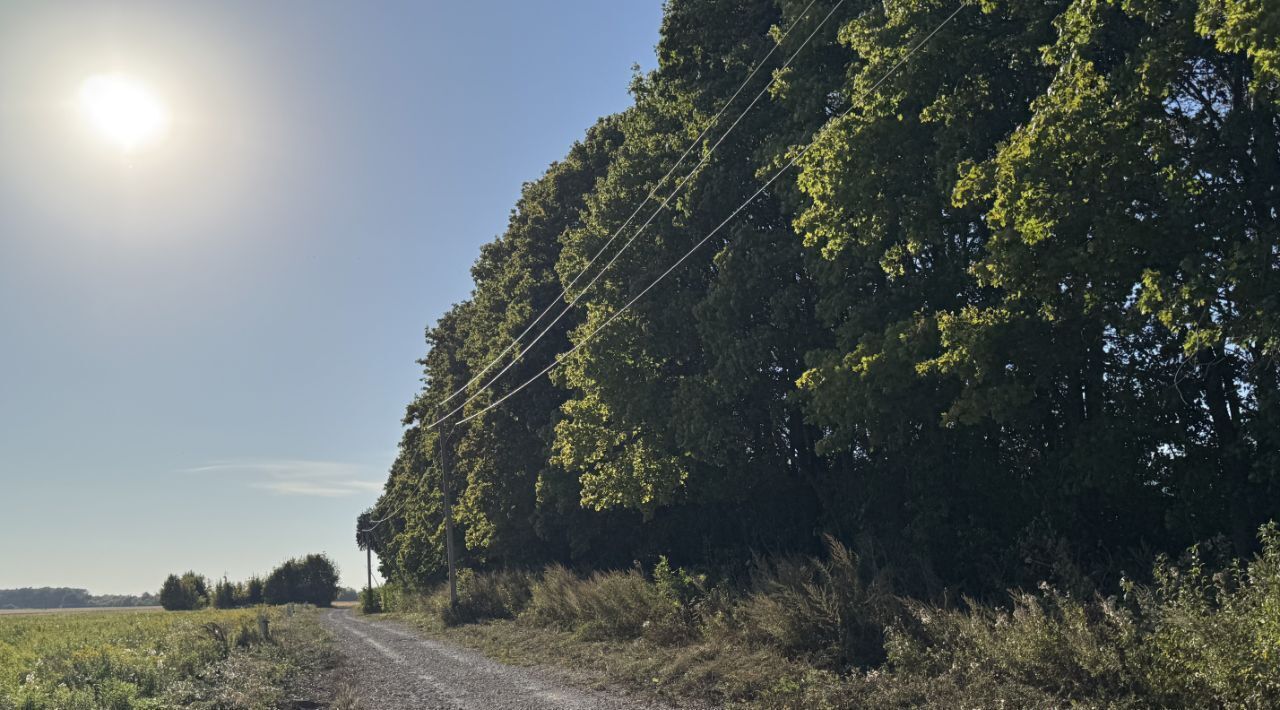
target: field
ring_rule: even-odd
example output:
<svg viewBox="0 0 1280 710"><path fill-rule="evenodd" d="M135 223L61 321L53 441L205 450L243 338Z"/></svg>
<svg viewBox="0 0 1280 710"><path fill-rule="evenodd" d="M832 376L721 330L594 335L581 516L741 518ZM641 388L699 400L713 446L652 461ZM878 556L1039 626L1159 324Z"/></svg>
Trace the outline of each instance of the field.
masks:
<svg viewBox="0 0 1280 710"><path fill-rule="evenodd" d="M141 607L88 607L66 608L34 609L0 609L0 616L9 615L37 615L60 614L95 613L119 613L142 612L152 612L162 610L160 606L143 606Z"/></svg>
<svg viewBox="0 0 1280 710"><path fill-rule="evenodd" d="M71 613L7 614L0 618L0 710L52 708L264 708L285 705L296 680L327 665L328 636L316 624L314 609L294 608L219 610L174 613L161 611L87 611ZM267 622L265 636L260 618Z"/></svg>

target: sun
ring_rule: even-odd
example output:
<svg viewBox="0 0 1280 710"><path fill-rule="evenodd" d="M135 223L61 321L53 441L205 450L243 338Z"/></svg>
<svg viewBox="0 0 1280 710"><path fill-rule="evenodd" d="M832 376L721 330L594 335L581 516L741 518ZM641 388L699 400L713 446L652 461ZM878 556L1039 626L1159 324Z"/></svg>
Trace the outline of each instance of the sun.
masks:
<svg viewBox="0 0 1280 710"><path fill-rule="evenodd" d="M144 84L127 76L116 74L104 74L89 77L81 85L79 95L80 107L94 128L105 138L125 153L129 153L154 143L164 136L170 123L167 108Z"/></svg>

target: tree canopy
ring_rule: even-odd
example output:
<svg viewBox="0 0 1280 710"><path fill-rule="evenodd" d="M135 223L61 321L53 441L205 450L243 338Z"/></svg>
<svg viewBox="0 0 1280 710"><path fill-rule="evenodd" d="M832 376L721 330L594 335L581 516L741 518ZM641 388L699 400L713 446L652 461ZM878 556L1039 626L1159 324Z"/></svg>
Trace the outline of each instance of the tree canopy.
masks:
<svg viewBox="0 0 1280 710"><path fill-rule="evenodd" d="M1280 500L1280 11L1263 0L971 0L915 54L908 53L958 7L942 0L845 1L785 71L777 68L836 2L787 0L669 0L654 70L633 77L633 107L602 119L539 179L526 184L505 232L483 248L472 270L475 289L427 330L423 388L408 406L401 447L381 498L358 525L387 520L359 539L378 553L383 577L416 584L438 579L444 568L442 476L449 478L466 566L521 566L553 561L603 568L667 554L675 562L731 565L756 551L813 552L827 534L883 553L910 589L958 588L979 594L1047 577L1118 575L1134 550L1178 550L1197 540L1223 534L1243 553ZM795 166L604 331L595 330L750 197L774 170L811 144ZM709 135L676 174L689 181L606 271L601 270L658 205L654 200L620 231L647 194L667 195L675 181L661 179L707 126ZM567 313L517 362L511 343L547 307ZM793 24L795 30L720 120L711 120L755 65ZM559 357L562 365L490 411L479 413ZM766 97L728 131L748 99L773 79ZM616 231L620 236L581 279L575 278ZM434 429L432 423L474 395L458 414Z"/></svg>

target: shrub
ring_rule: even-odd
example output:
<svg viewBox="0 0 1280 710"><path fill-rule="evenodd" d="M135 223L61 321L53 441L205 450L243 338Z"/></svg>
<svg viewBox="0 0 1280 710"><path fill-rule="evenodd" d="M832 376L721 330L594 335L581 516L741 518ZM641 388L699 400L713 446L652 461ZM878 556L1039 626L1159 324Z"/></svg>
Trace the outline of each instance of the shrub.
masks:
<svg viewBox="0 0 1280 710"><path fill-rule="evenodd" d="M532 585L529 576L523 572L505 571L478 573L468 569L460 572L457 579L458 603L456 610L449 608L446 591L440 612L442 620L448 625L477 622L482 620L515 618L529 603Z"/></svg>
<svg viewBox="0 0 1280 710"><path fill-rule="evenodd" d="M360 611L365 614L377 614L383 611L381 590L379 588L362 590L359 593L359 599Z"/></svg>
<svg viewBox="0 0 1280 710"><path fill-rule="evenodd" d="M1199 547L1192 548L1181 565L1158 562L1153 587L1146 589L1128 584L1128 593L1142 611L1151 634L1143 654L1146 684L1162 702L1205 707L1235 704L1248 707L1280 707L1280 529L1273 523L1261 529L1262 552L1245 565L1235 561L1213 574L1206 570Z"/></svg>
<svg viewBox="0 0 1280 710"><path fill-rule="evenodd" d="M419 613L438 614L440 604L436 598L447 593L442 584L433 595L418 588L409 586L401 582L389 581L374 590L380 610L402 613Z"/></svg>
<svg viewBox="0 0 1280 710"><path fill-rule="evenodd" d="M658 643L673 644L697 636L703 604L707 597L705 576L693 574L683 568L671 566L665 555L660 557L653 574L655 591L664 603L663 613L650 620L645 630L645 638Z"/></svg>

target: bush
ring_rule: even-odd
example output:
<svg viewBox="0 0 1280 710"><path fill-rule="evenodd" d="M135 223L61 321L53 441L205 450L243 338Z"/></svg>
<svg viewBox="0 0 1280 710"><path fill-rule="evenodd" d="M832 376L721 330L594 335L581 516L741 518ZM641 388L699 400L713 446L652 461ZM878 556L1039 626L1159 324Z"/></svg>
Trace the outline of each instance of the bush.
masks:
<svg viewBox="0 0 1280 710"><path fill-rule="evenodd" d="M383 608L381 600L381 590L377 588L370 590L368 589L359 591L359 603L360 611L365 614L377 614L382 612Z"/></svg>
<svg viewBox="0 0 1280 710"><path fill-rule="evenodd" d="M1234 562L1214 574L1207 572L1198 547L1192 549L1182 564L1175 566L1163 561L1157 565L1154 585L1149 589L1127 584L1128 595L1142 611L1150 636L1142 657L1147 665L1144 679L1153 694L1164 702L1203 707L1237 704L1250 707L1280 707L1280 529L1273 523L1261 529L1262 552L1246 565Z"/></svg>
<svg viewBox="0 0 1280 710"><path fill-rule="evenodd" d="M446 592L440 614L447 626L493 619L513 619L526 608L531 597L532 584L528 574L515 571L502 571L486 573L477 573L471 570L463 570L458 576L457 584L458 594L458 604L456 610L450 609Z"/></svg>

